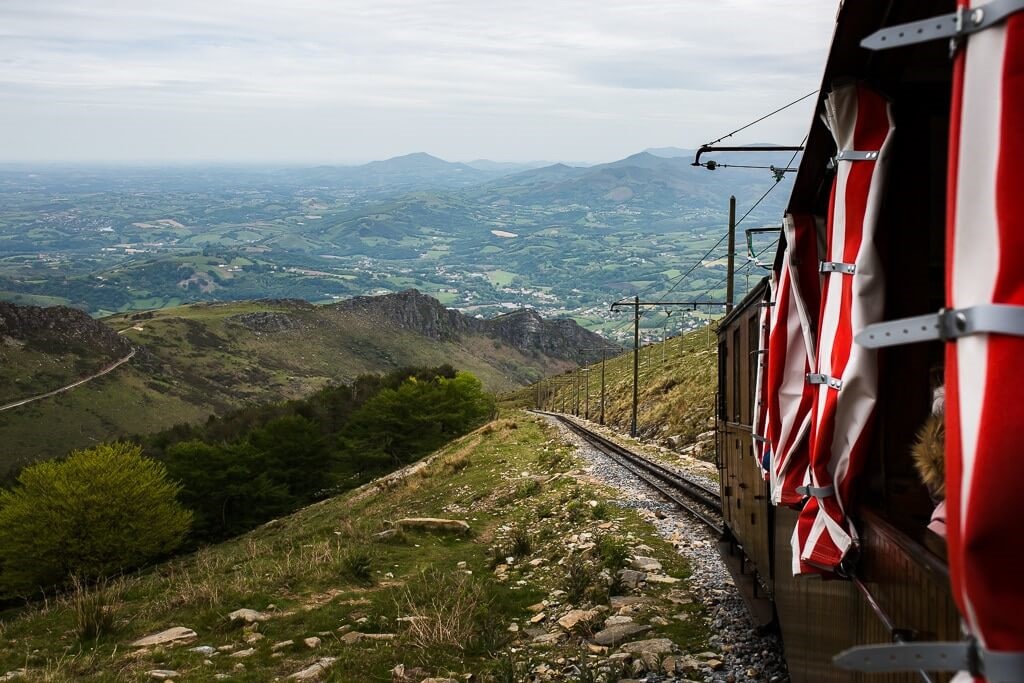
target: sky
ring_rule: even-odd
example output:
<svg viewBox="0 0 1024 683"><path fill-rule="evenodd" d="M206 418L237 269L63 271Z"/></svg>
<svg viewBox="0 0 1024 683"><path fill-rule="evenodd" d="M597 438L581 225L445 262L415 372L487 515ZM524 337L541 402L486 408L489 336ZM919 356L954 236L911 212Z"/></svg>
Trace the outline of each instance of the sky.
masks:
<svg viewBox="0 0 1024 683"><path fill-rule="evenodd" d="M599 162L613 160L652 146L696 147L819 87L838 3L818 0L585 0L93 0L0 0L0 162L295 163L356 163L421 151L451 160ZM810 123L813 98L745 132L739 142L799 143Z"/></svg>

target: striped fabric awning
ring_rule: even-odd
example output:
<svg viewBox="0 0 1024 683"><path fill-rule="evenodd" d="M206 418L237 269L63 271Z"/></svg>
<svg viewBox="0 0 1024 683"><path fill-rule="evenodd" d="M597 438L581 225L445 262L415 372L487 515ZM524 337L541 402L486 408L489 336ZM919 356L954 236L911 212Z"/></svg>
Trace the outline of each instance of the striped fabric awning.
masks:
<svg viewBox="0 0 1024 683"><path fill-rule="evenodd" d="M846 516L865 457L873 421L878 382L876 352L852 343L855 333L882 318L884 302L882 271L874 240L893 128L889 104L882 96L862 84L836 87L825 100L825 122L837 142L836 171L828 218L826 258L819 264L823 279L815 369L806 379L814 387L814 405L811 416L809 485L802 491L810 496L800 514L793 538L793 573L836 572L856 539L856 531Z"/></svg>
<svg viewBox="0 0 1024 683"><path fill-rule="evenodd" d="M767 406L766 428L770 455L769 472L772 502L777 505L797 505L804 497L795 490L805 481L808 462L807 434L810 427L810 415L813 402L813 389L806 382L806 376L814 366L814 340L818 314L819 278L817 270L818 256L818 231L815 219L808 215L785 215L783 226L786 247L778 279L773 284L766 380Z"/></svg>
<svg viewBox="0 0 1024 683"><path fill-rule="evenodd" d="M1021 497L1024 492L1024 454L1021 443L1024 408L1021 384L1024 379L1024 338L1020 335L1021 308L1002 309L1009 321L1017 315L1018 334L973 333L946 344L947 531L952 590L968 629L983 649L998 652L1024 652L1024 590L1020 579L1024 556L1019 542ZM955 60L949 167L946 306L952 310L991 304L1024 306L1024 51L1024 12L1019 12L1003 23L970 36Z"/></svg>

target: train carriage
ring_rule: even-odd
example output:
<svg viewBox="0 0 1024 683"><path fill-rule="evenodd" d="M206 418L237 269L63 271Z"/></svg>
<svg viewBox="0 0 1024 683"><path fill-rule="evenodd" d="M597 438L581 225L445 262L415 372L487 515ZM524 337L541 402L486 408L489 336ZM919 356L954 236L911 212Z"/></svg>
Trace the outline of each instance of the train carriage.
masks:
<svg viewBox="0 0 1024 683"><path fill-rule="evenodd" d="M717 448L726 535L722 547L761 622L767 597L773 606L794 682L948 680L956 669L970 669L980 681L1023 681L1024 618L1005 614L1024 604L1024 589L1009 580L1022 553L1013 546L1011 511L994 511L988 495L1007 507L1024 469L1012 461L1011 432L1024 400L1004 385L1017 370L989 364L1021 351L1023 283L1013 258L1024 239L1024 174L1017 172L1024 144L1024 2L997 0L958 7L952 2L845 2L840 8L818 103L793 188L772 273L720 322ZM853 652L836 664L832 657L849 647L895 643L902 648ZM943 413L942 395L949 388L951 407ZM942 526L947 501L950 529Z"/></svg>

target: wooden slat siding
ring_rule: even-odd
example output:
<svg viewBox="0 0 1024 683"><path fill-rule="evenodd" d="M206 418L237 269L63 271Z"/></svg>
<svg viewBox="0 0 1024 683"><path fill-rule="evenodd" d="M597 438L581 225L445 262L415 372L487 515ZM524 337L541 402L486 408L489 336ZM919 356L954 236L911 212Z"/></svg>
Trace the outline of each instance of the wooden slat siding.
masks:
<svg viewBox="0 0 1024 683"><path fill-rule="evenodd" d="M891 635L852 583L844 580L824 581L815 577L792 577L790 567L791 556L789 542L797 512L779 507L775 514L776 547L774 593L786 658L793 683L920 683L916 673L859 675L834 669L831 664L831 655L853 645L891 642ZM867 514L868 519L861 525L862 557L859 572L862 580L897 627L916 631L920 640L959 639L959 621L940 558L920 555L914 543L879 519ZM949 681L950 675L932 675L935 681Z"/></svg>
<svg viewBox="0 0 1024 683"><path fill-rule="evenodd" d="M914 542L890 527L882 520L866 514L862 537L864 550L860 570L862 579L897 628L915 631L919 640L960 640L959 619L949 588L948 576L940 559L929 554ZM865 630L863 643L886 643L892 638L866 604L864 622L870 627ZM919 678L912 674L864 677L865 681L891 683L918 682ZM949 681L950 675L934 675L935 681Z"/></svg>
<svg viewBox="0 0 1024 683"><path fill-rule="evenodd" d="M831 655L859 642L856 638L861 629L862 599L849 581L824 581L816 577L792 577L790 542L797 516L796 511L786 508L777 508L775 515L775 597L785 655L792 683L854 683L858 680L854 674L838 670L831 665Z"/></svg>

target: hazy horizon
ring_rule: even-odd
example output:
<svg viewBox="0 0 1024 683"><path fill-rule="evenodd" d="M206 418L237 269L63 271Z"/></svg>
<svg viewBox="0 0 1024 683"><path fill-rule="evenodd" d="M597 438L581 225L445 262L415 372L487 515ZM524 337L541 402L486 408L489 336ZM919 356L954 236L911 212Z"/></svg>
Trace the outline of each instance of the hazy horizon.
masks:
<svg viewBox="0 0 1024 683"><path fill-rule="evenodd" d="M443 1L426 5L405 0L342 3L308 0L298 7L261 0L186 0L140 4L101 0L84 5L67 0L7 0L0 9L0 162L174 164L354 164L423 150L446 160L572 160L588 164L620 158L649 147L695 147L819 87L835 11L834 3L729 1L714 4L650 0L629 6L573 0L555 4L531 0L513 7L502 3ZM795 145L805 134L813 106L810 99L750 131L759 139Z"/></svg>

